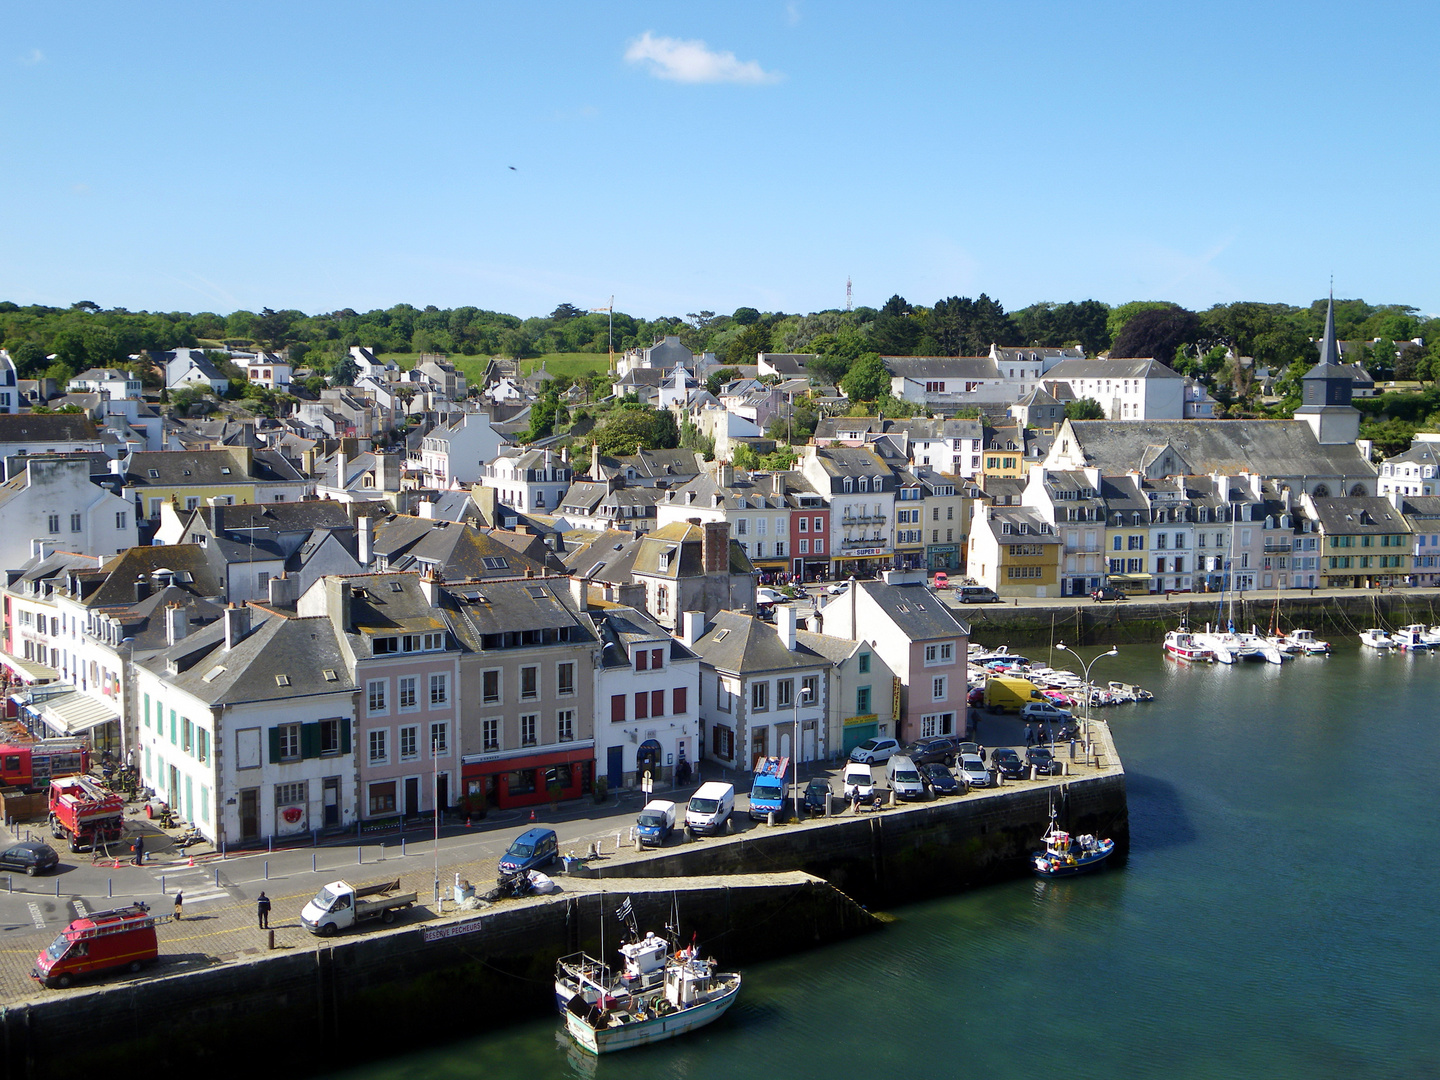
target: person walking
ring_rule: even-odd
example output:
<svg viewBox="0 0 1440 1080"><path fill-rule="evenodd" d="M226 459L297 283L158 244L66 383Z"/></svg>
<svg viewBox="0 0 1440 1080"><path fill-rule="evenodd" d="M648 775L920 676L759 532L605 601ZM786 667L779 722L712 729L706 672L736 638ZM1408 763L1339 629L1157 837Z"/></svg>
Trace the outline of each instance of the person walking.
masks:
<svg viewBox="0 0 1440 1080"><path fill-rule="evenodd" d="M1032 725L1027 723L1026 731L1025 734L1027 747L1034 745L1034 734Z"/></svg>
<svg viewBox="0 0 1440 1080"><path fill-rule="evenodd" d="M262 929L268 929L268 918L271 907L271 901L262 890L257 899L257 905L258 927Z"/></svg>
<svg viewBox="0 0 1440 1080"><path fill-rule="evenodd" d="M174 919L179 922L182 918L183 892L177 891L174 902Z"/></svg>

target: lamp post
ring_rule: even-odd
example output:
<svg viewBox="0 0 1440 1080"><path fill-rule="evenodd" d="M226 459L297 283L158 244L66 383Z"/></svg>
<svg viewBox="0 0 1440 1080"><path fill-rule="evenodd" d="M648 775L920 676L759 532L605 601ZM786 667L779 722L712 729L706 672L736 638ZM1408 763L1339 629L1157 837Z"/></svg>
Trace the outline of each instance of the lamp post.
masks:
<svg viewBox="0 0 1440 1080"><path fill-rule="evenodd" d="M794 764L795 779L792 788L795 818L798 823L800 819L800 797L798 785L799 776L798 767L800 760L800 744L798 736L798 707L803 699L807 705L813 704L813 692L807 687L802 686L792 704L792 757Z"/></svg>
<svg viewBox="0 0 1440 1080"><path fill-rule="evenodd" d="M1083 690L1085 694L1084 737L1087 761L1091 755L1091 748L1089 733L1092 688L1089 674L1091 666L1100 659L1118 655L1118 650L1113 647L1107 652L1092 658L1088 663L1074 650L1061 643L1057 643L1056 647L1061 650L1070 652L1082 663L1082 674Z"/></svg>

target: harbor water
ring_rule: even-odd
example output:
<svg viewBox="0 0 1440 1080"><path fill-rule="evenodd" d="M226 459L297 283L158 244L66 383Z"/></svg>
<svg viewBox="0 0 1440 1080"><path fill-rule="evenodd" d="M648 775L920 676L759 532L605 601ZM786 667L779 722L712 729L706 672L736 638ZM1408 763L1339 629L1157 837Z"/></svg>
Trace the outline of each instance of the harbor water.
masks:
<svg viewBox="0 0 1440 1080"><path fill-rule="evenodd" d="M1440 655L1376 655L1347 645L1330 658L1302 658L1282 666L1184 666L1160 658L1158 646L1130 647L1094 666L1094 677L1137 683L1155 692L1156 701L1105 709L1128 774L1132 850L1125 864L1059 883L1025 879L947 899L895 908L891 926L862 940L747 967L741 1000L722 1020L695 1035L597 1060L568 1047L557 1015L430 1049L405 1047L402 1032L376 1032L376 1059L343 1080L422 1078L757 1078L1035 1077L1307 1080L1440 1077L1440 918L1440 841L1429 851L1440 765ZM724 941L709 948L724 963Z"/></svg>

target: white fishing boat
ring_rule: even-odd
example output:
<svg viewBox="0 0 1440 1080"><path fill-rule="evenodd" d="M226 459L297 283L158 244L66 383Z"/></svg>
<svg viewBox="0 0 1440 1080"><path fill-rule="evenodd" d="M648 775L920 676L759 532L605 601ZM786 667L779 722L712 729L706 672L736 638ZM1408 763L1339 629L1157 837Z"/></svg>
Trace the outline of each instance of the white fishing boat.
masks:
<svg viewBox="0 0 1440 1080"><path fill-rule="evenodd" d="M1410 624L1397 631L1392 635L1396 642L1396 647L1403 651L1428 651L1434 646L1428 638L1428 628L1421 624Z"/></svg>
<svg viewBox="0 0 1440 1080"><path fill-rule="evenodd" d="M648 931L643 938L633 938L623 943L618 950L622 958L621 970L617 972L581 952L562 958L557 964L554 990L558 1008L563 1014L572 999L580 997L587 1006L595 1004L603 993L612 996L652 990L660 986L670 954L669 940Z"/></svg>
<svg viewBox="0 0 1440 1080"><path fill-rule="evenodd" d="M1378 628L1368 628L1359 635L1362 646L1384 651L1398 648L1398 642L1385 630Z"/></svg>
<svg viewBox="0 0 1440 1080"><path fill-rule="evenodd" d="M694 946L681 950L666 960L660 985L652 989L617 994L590 978L596 962L582 955L561 960L579 981L582 989L570 999L564 1010L567 1031L578 1047L598 1055L665 1040L709 1024L723 1015L738 997L742 979L738 972L720 973L713 958L701 958ZM593 1001L585 1000L592 990L595 994Z"/></svg>
<svg viewBox="0 0 1440 1080"><path fill-rule="evenodd" d="M1312 630L1306 629L1292 629L1284 635L1285 640L1299 653L1303 655L1328 655L1331 650L1329 643L1316 639Z"/></svg>
<svg viewBox="0 0 1440 1080"><path fill-rule="evenodd" d="M1213 662L1216 658L1212 650L1196 642L1195 636L1187 626L1182 625L1178 629L1166 632L1163 644L1163 650L1166 655L1175 659L1196 662Z"/></svg>

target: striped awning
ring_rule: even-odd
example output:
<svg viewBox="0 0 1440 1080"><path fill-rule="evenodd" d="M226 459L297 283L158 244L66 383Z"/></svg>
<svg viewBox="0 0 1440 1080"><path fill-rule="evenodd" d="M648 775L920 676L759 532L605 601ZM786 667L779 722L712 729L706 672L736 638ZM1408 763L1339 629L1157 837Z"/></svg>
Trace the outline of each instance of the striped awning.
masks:
<svg viewBox="0 0 1440 1080"><path fill-rule="evenodd" d="M45 724L61 736L73 735L88 731L105 723L119 720L119 714L115 709L102 701L78 691L71 691L35 703L31 707L36 710Z"/></svg>
<svg viewBox="0 0 1440 1080"><path fill-rule="evenodd" d="M55 681L58 677L58 672L54 669L37 661L25 659L0 651L0 661L22 679L29 683Z"/></svg>

